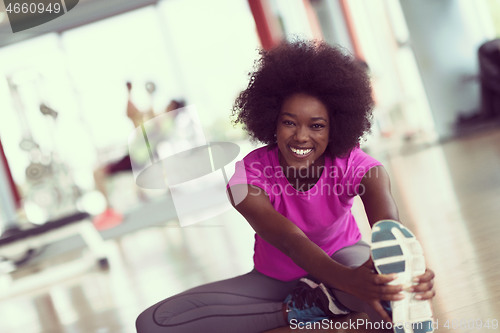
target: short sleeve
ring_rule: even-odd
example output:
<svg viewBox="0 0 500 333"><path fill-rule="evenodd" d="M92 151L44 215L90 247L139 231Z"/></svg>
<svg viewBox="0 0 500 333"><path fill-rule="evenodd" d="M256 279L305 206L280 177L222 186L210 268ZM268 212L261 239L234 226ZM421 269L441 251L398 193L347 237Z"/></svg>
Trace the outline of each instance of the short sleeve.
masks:
<svg viewBox="0 0 500 333"><path fill-rule="evenodd" d="M264 172L265 170L261 162L256 161L250 162L244 160L238 161L235 165L235 173L231 178L228 183L228 187L233 186L239 184L247 184L256 186L261 188L265 190L268 186Z"/></svg>
<svg viewBox="0 0 500 333"><path fill-rule="evenodd" d="M236 162L235 167L235 171L228 183L227 188L240 184L246 184L255 186L265 191L268 197L272 196L272 182L274 169L270 161L265 155L263 149L258 150L253 152L246 156L243 160ZM235 201L238 201L235 197Z"/></svg>
<svg viewBox="0 0 500 333"><path fill-rule="evenodd" d="M354 148L351 152L348 158L347 165L347 170L345 178L343 180L344 186L351 189L351 191L348 191L349 196L354 196L360 194L360 184L363 178L368 171L373 167L383 165L378 160L367 154L359 148Z"/></svg>

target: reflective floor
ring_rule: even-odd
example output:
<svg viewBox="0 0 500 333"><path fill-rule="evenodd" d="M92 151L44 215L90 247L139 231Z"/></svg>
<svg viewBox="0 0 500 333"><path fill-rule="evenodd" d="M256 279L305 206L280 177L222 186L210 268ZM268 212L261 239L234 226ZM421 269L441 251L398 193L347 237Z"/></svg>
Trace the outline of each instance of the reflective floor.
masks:
<svg viewBox="0 0 500 333"><path fill-rule="evenodd" d="M0 333L61 332L135 332L134 321L141 310L159 300L193 286L247 272L251 267L253 233L246 223L235 211L228 211L220 216L197 225L181 228L172 220L115 238L107 241L111 269L104 271L99 269L84 250L74 250L44 264L18 272L12 285L0 279ZM496 130L433 146L410 153L376 157L383 161L392 178L393 193L398 204L403 223L412 229L423 244L429 266L436 272L436 285L437 295L433 304L439 332L499 332L500 307L500 131ZM22 281L35 277L40 273L53 272L41 287L34 290ZM285 333L291 329L279 329Z"/></svg>
<svg viewBox="0 0 500 333"><path fill-rule="evenodd" d="M493 131L427 149L411 155L395 157L389 160L387 166L391 173L393 181L393 188L401 213L402 220L412 229L423 244L428 264L436 273L436 285L437 295L433 304L439 331L452 330L456 332L481 332L500 331L498 324L500 317L500 241L500 131Z"/></svg>

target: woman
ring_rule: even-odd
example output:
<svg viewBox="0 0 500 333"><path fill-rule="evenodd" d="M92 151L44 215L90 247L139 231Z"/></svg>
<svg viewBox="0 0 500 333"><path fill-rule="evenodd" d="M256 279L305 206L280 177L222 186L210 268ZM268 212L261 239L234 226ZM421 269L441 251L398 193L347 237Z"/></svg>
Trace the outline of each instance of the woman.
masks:
<svg viewBox="0 0 500 333"><path fill-rule="evenodd" d="M380 219L398 220L398 212L390 191L389 177L380 163L359 149L359 141L369 129L373 103L368 75L355 59L324 43L299 41L283 44L268 52L262 51L247 88L237 98L234 108L237 123L242 123L252 138L267 145L253 151L236 164L236 170L228 185L228 192L231 202L256 231L254 260L255 268L245 275L201 286L159 302L142 313L137 320L138 332L260 332L282 326L331 319L352 311L366 312L373 321L391 321L391 307L411 293L427 306L433 295L433 272L428 270L418 276L411 287L402 285L395 274L375 274L368 244L364 243L351 211L354 197L360 194L371 226Z"/></svg>

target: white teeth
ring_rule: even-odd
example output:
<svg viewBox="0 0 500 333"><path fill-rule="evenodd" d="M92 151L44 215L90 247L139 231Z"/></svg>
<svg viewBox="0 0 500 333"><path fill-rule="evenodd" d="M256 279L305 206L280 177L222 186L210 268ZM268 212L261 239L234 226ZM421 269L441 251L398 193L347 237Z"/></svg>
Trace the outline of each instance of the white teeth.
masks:
<svg viewBox="0 0 500 333"><path fill-rule="evenodd" d="M311 149L298 149L291 147L289 148L296 154L301 155L305 155L311 152L313 150Z"/></svg>

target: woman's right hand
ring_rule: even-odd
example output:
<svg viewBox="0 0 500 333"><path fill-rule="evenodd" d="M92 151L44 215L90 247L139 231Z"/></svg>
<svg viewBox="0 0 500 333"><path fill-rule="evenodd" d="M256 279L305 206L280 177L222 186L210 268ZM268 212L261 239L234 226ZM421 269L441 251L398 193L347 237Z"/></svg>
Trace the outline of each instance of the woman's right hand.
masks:
<svg viewBox="0 0 500 333"><path fill-rule="evenodd" d="M392 322L392 319L383 307L380 301L395 301L403 299L404 297L402 293L403 289L403 285L389 285L388 283L396 279L398 275L394 274L385 275L376 273L371 257L370 259L361 266L350 270L344 281L345 291L358 298L365 301L379 313L383 320L387 322Z"/></svg>
<svg viewBox="0 0 500 333"><path fill-rule="evenodd" d="M355 269L348 268L332 260L319 246L315 244L293 223L274 209L264 191L251 185L233 185L228 191L231 198L245 198L241 200L233 200L234 207L242 214L259 236L272 245L279 249L299 266L316 278L331 287L339 289L351 294L368 303L378 312L385 321L391 322L391 319L380 303L381 300L401 300L402 286L392 286L387 284L396 278L396 275L380 275L375 272L371 258L361 266Z"/></svg>

